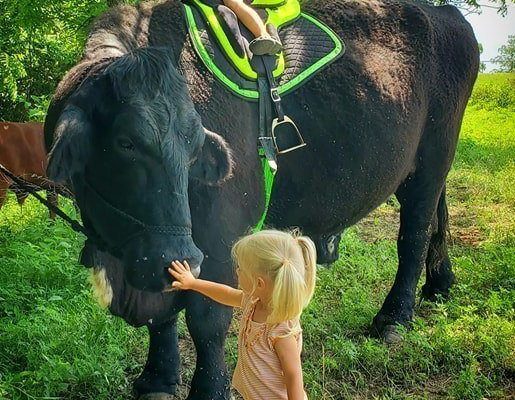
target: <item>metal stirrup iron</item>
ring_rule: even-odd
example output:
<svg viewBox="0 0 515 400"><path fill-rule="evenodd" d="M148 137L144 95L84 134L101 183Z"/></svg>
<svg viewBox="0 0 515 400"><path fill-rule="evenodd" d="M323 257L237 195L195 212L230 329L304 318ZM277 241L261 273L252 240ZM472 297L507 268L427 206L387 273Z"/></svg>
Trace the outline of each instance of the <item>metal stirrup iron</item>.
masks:
<svg viewBox="0 0 515 400"><path fill-rule="evenodd" d="M269 94L275 109L277 116L272 119L271 133L271 137L277 154L284 154L303 147L307 145L306 144L298 128L291 118L284 114L281 103L281 98L278 91L273 73L273 68L263 57L261 58L266 74L267 81L270 89ZM284 146L280 143L288 141Z"/></svg>

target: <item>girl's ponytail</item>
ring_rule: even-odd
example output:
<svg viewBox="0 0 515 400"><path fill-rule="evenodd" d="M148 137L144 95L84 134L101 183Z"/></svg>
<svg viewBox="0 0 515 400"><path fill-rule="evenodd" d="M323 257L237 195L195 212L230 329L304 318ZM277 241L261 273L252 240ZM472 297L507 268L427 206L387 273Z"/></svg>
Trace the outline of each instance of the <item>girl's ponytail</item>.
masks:
<svg viewBox="0 0 515 400"><path fill-rule="evenodd" d="M315 287L316 279L316 249L315 245L311 239L305 236L297 237L297 241L302 250L304 260L305 268L305 276L306 294L304 307L308 305L313 295Z"/></svg>
<svg viewBox="0 0 515 400"><path fill-rule="evenodd" d="M272 323L278 323L298 317L301 313L306 303L305 302L306 287L304 277L291 260L286 259L277 271L270 307L272 311L268 318L267 322Z"/></svg>
<svg viewBox="0 0 515 400"><path fill-rule="evenodd" d="M315 286L316 270L316 249L314 244L308 237L300 236L295 238L295 242L300 247L302 254L302 261L291 259L285 259L281 266L277 271L271 303L272 312L268 320L271 324L299 317L303 310L309 303L313 295Z"/></svg>

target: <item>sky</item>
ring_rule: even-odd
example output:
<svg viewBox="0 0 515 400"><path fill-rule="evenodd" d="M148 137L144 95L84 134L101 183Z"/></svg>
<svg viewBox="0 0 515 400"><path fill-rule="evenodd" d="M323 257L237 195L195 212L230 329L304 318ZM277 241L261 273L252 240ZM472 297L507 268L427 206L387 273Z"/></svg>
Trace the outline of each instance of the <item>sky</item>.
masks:
<svg viewBox="0 0 515 400"><path fill-rule="evenodd" d="M483 7L482 14L470 14L465 17L471 24L474 30L477 41L483 45L483 52L480 59L485 62L487 71L490 71L497 66L487 61L498 55L498 49L508 41L508 35L515 35L515 4L508 0L509 4L507 17L503 17L498 14L493 9ZM483 3L488 5L488 2Z"/></svg>

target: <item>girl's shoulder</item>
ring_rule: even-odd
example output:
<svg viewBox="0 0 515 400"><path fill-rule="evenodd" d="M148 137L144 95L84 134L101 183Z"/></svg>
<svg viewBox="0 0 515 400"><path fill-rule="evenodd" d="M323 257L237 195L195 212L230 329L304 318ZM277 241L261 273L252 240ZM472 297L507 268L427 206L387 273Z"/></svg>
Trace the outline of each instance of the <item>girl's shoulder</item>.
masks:
<svg viewBox="0 0 515 400"><path fill-rule="evenodd" d="M289 320L285 321L275 324L270 327L268 335L269 345L273 348L276 340L288 337L293 335L298 342L300 338L301 340L302 330L299 318Z"/></svg>

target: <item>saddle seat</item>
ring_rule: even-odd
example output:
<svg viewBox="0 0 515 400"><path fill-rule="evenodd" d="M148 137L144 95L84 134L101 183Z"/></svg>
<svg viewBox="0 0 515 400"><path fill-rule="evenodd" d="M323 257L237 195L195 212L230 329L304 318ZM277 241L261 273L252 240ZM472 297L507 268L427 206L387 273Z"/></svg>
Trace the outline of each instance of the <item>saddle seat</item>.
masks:
<svg viewBox="0 0 515 400"><path fill-rule="evenodd" d="M188 30L194 49L205 65L221 83L238 96L255 101L259 98L257 83L259 70L256 64L258 57L253 57L247 45L255 37L237 19L232 11L216 0L189 0L184 5ZM278 35L283 45L283 51L278 54L273 72L279 94L284 94L298 87L315 73L335 60L343 54L344 46L340 38L328 27L313 17L301 12L299 0L254 0L250 4L257 12L265 24L270 24L277 29Z"/></svg>

